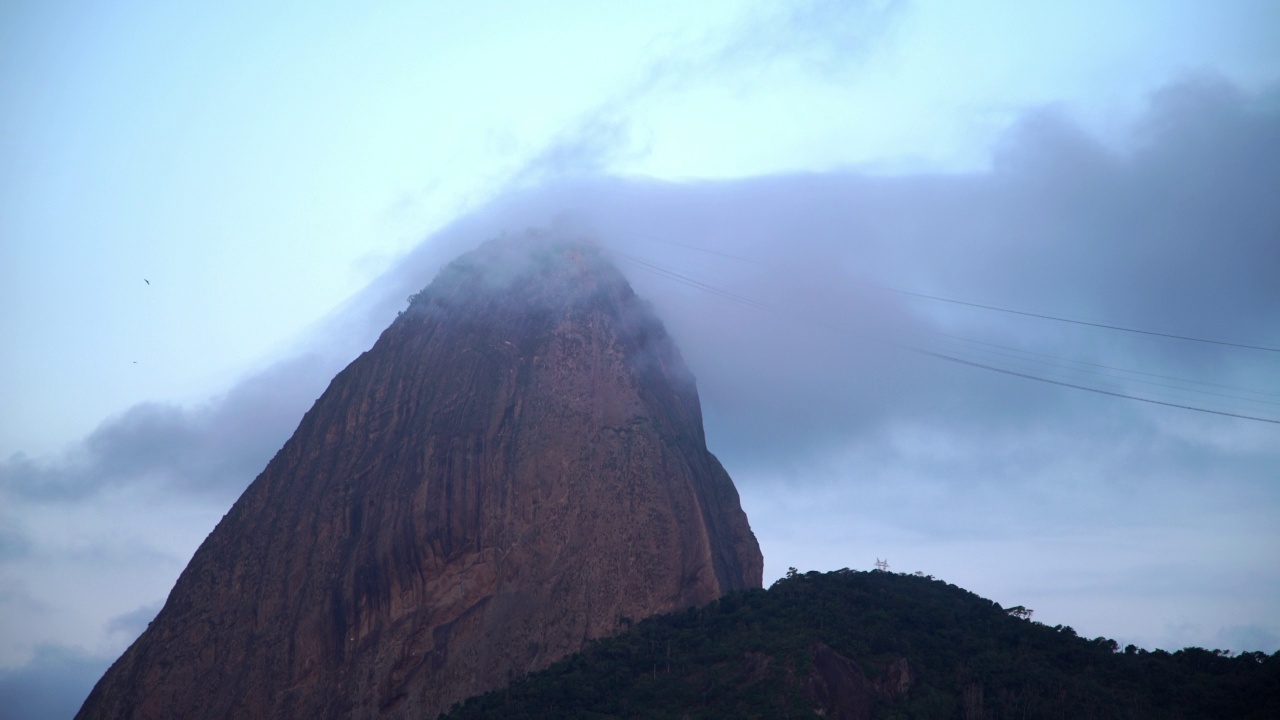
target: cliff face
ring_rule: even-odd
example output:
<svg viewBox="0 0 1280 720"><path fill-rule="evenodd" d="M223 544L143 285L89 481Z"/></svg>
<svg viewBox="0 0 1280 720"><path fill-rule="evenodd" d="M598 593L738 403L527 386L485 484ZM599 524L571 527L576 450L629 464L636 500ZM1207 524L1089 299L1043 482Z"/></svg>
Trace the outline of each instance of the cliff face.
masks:
<svg viewBox="0 0 1280 720"><path fill-rule="evenodd" d="M337 376L288 441L197 551L156 620L99 681L77 718L206 718L429 717L462 698L503 685L641 617L707 602L729 591L761 585L762 558L730 478L705 446L699 403L692 378L663 328L615 269L591 246L524 238L491 242L447 267L367 351Z"/></svg>

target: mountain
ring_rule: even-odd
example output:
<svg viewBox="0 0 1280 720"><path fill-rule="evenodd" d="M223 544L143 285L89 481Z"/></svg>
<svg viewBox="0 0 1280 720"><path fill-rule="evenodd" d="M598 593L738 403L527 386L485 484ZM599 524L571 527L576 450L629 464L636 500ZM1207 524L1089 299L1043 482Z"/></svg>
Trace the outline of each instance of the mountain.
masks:
<svg viewBox="0 0 1280 720"><path fill-rule="evenodd" d="M1231 654L1198 648L1150 652L1103 638L1084 639L1068 626L1049 627L1031 620L1032 613L1021 607L1005 608L954 585L925 576L844 570L831 573L792 573L769 589L736 592L698 609L650 618L626 633L603 640L503 690L466 701L448 715L449 720L550 718L606 720L628 718L786 718L956 720L1035 718L1069 718L1083 720L1268 720L1280 717L1280 652Z"/></svg>
<svg viewBox="0 0 1280 720"><path fill-rule="evenodd" d="M494 240L447 266L365 353L336 376L291 437L198 549L153 623L98 682L77 718L430 718L460 699L502 686L649 615L703 605L728 592L761 585L762 558L731 480L705 444L696 385L663 327L598 247L532 235Z"/></svg>

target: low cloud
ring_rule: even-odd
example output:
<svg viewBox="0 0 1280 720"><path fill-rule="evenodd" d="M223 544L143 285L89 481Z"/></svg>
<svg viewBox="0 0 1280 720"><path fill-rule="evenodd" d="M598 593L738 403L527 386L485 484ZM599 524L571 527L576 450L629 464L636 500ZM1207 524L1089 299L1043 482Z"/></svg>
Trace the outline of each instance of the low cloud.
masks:
<svg viewBox="0 0 1280 720"><path fill-rule="evenodd" d="M1224 627L1218 630L1216 640L1212 648L1234 649L1238 652L1250 651L1255 648L1280 648L1280 637L1277 633L1275 628L1268 628L1252 624L1250 625L1235 625Z"/></svg>
<svg viewBox="0 0 1280 720"><path fill-rule="evenodd" d="M980 365L1106 391L1242 415L1280 419L1280 369L1274 352L1129 333L928 299L887 288L1052 316L1258 346L1280 347L1280 243L1280 92L1253 96L1210 77L1163 89L1126 145L1104 145L1054 107L1030 112L1006 136L991 172L887 178L842 171L684 184L582 176L508 194L436 233L331 316L300 355L251 376L220 398L192 408L144 403L108 420L62 458L13 458L0 465L0 490L9 516L38 505L84 504L111 491L135 488L141 514L151 492L226 506L264 467L335 372L364 350L447 261L488 238L533 228L598 238L665 322L698 379L710 446L734 476L766 553L766 582L792 566L867 567L879 554L1009 603L1027 605L1086 634L1169 645L1214 643L1215 631L1165 632L1192 612L1199 628L1222 628L1220 644L1235 650L1276 650L1280 616L1256 600L1273 596L1280 579L1267 561L1280 536L1271 519L1280 505L1278 425L1124 400L983 369ZM106 663L47 647L29 665L0 674L0 689L23 708L39 701L14 695L55 680L87 690L83 674ZM33 538L13 528L0 530L0 563L33 552ZM109 619L105 631L121 636L144 628L153 605ZM1202 589L1211 572L1221 589Z"/></svg>
<svg viewBox="0 0 1280 720"><path fill-rule="evenodd" d="M331 371L319 356L307 355L285 361L236 385L225 395L193 408L157 403L141 403L106 421L60 458L36 460L20 454L0 465L0 492L17 502L61 502L82 500L108 488L134 484L151 484L161 491L199 494L222 498L235 497L262 469L295 428L302 412L318 397Z"/></svg>
<svg viewBox="0 0 1280 720"><path fill-rule="evenodd" d="M37 648L34 658L21 667L0 669L0 707L4 708L4 717L9 720L49 720L53 718L69 718L74 716L97 681L111 663L112 659L86 655L76 649L55 645L45 645Z"/></svg>
<svg viewBox="0 0 1280 720"><path fill-rule="evenodd" d="M163 606L162 601L141 606L136 609L112 618L106 625L106 629L109 634L125 637L131 641L139 636L150 624L155 618Z"/></svg>
<svg viewBox="0 0 1280 720"><path fill-rule="evenodd" d="M25 536L13 529L0 527L0 562L6 561L25 556L29 553L31 548L29 540Z"/></svg>
<svg viewBox="0 0 1280 720"><path fill-rule="evenodd" d="M106 422L61 460L11 459L0 467L0 490L19 501L77 500L119 484L152 482L165 490L234 496L265 464L336 369L359 353L448 259L488 237L533 227L598 237L671 329L699 381L714 449L743 473L815 466L853 448L882 445L907 430L976 448L980 437L1003 437L1006 448L1039 448L1047 459L1127 437L1138 457L1177 457L1182 466L1233 464L1251 477L1277 459L1253 422L1204 417L992 372L981 365L1114 393L1249 416L1280 419L1280 379L1273 353L1067 324L887 292L884 286L1041 314L1225 341L1280 348L1280 288L1272 277L1280 262L1280 120L1271 95L1252 97L1217 79L1199 78L1161 90L1127 147L1109 150L1054 108L1031 112L1007 134L992 172L956 176L876 177L846 172L695 183L578 179L505 196L439 232L330 318L308 354L254 375L219 399L194 409L144 403ZM1171 427L1226 428L1233 449L1219 448ZM1000 475L1034 477L1043 470L1022 462ZM681 284L680 277L722 289L729 299ZM17 552L20 537L4 542Z"/></svg>

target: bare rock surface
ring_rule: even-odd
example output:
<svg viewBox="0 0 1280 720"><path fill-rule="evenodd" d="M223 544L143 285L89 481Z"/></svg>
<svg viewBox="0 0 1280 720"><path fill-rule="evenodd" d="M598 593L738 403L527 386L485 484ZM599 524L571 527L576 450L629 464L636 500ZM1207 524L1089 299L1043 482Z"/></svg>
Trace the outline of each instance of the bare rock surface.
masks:
<svg viewBox="0 0 1280 720"><path fill-rule="evenodd" d="M705 445L696 385L661 324L595 246L536 237L493 240L448 266L373 345L334 379L289 440L198 549L153 624L101 678L77 718L433 718L459 699L500 687L642 617L705 603L729 591L761 585L762 558L731 480Z"/></svg>

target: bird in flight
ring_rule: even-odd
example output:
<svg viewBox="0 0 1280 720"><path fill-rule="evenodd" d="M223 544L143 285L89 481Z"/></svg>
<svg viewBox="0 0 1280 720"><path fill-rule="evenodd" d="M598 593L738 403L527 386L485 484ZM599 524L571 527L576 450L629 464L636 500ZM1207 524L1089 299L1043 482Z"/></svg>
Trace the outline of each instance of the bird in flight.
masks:
<svg viewBox="0 0 1280 720"><path fill-rule="evenodd" d="M150 285L150 283L148 279L144 278L144 282L148 285Z"/></svg>

